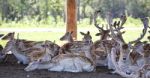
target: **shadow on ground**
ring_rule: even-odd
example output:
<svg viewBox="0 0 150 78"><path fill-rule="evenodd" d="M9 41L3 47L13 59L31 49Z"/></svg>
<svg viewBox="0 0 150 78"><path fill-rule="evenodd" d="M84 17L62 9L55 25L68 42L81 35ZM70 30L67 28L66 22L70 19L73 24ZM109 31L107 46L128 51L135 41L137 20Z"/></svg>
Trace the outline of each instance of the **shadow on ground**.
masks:
<svg viewBox="0 0 150 78"><path fill-rule="evenodd" d="M24 67L25 69L26 65L17 64L17 63L13 55L7 55L6 59L5 57L5 62L1 62L0 65L0 78L122 78L121 76L112 74L109 74L110 70L109 70L105 67L97 67L95 72L87 72L77 73L61 72L50 72L46 70L37 70L29 72L24 71Z"/></svg>

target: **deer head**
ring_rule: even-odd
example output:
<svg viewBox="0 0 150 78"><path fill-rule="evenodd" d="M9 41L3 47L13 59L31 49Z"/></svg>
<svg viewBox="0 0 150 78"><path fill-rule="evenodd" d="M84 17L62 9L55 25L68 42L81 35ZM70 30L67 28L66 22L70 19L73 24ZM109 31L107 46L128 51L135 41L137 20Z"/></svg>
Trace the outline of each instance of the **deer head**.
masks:
<svg viewBox="0 0 150 78"><path fill-rule="evenodd" d="M2 51L3 54L7 54L8 52L14 50L12 49L16 49L14 47L16 46L16 42L13 38L12 40L9 40L6 45Z"/></svg>
<svg viewBox="0 0 150 78"><path fill-rule="evenodd" d="M2 38L2 40L9 40L14 39L15 32L11 32L9 33Z"/></svg>
<svg viewBox="0 0 150 78"><path fill-rule="evenodd" d="M66 32L65 35L64 35L59 39L62 41L74 42L73 41L72 33L74 32Z"/></svg>
<svg viewBox="0 0 150 78"><path fill-rule="evenodd" d="M96 34L96 36L100 36L101 34L101 39L99 40L104 40L105 39L109 36L110 30L109 31L108 26L106 30L102 27L104 27L104 25L103 23L101 28L99 25L98 23L97 25L97 19L96 21L97 16L100 11L96 11L94 14L94 23L95 27L99 30L99 33Z"/></svg>
<svg viewBox="0 0 150 78"><path fill-rule="evenodd" d="M83 36L82 40L83 42L92 43L92 38L89 31L86 32L88 33L80 32L81 36L82 34Z"/></svg>

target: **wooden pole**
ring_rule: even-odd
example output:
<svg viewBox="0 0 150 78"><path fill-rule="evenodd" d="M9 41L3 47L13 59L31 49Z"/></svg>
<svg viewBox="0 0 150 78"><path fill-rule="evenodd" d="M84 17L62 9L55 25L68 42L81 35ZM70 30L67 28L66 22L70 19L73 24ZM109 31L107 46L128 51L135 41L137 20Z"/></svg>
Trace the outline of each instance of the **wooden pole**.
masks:
<svg viewBox="0 0 150 78"><path fill-rule="evenodd" d="M68 32L74 31L73 32L73 38L76 39L77 39L77 13L76 0L67 0L67 4L66 15L67 21L66 21L67 23L66 27L67 25L66 30Z"/></svg>

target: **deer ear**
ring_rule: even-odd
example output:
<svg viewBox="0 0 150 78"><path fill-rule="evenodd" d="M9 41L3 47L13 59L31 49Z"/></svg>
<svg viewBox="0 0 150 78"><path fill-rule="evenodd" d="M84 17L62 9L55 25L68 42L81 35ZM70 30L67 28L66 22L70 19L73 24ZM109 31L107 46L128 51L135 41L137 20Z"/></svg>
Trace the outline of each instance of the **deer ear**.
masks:
<svg viewBox="0 0 150 78"><path fill-rule="evenodd" d="M81 35L85 35L85 33L81 32L80 33Z"/></svg>
<svg viewBox="0 0 150 78"><path fill-rule="evenodd" d="M97 33L96 36L100 36L101 34L102 33Z"/></svg>
<svg viewBox="0 0 150 78"><path fill-rule="evenodd" d="M90 33L91 32L87 31L87 34L90 35Z"/></svg>

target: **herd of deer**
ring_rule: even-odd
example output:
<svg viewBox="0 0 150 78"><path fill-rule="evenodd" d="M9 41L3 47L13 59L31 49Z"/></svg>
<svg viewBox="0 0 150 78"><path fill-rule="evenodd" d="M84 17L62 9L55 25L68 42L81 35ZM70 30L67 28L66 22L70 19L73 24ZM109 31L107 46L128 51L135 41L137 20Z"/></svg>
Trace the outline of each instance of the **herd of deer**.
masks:
<svg viewBox="0 0 150 78"><path fill-rule="evenodd" d="M145 35L147 32L149 27L148 24L149 23L148 18L141 18L141 20L144 26L142 33L139 38L135 39L137 40L129 41L127 44L124 39L122 35L122 34L126 33L124 31L120 31L124 28L123 26L125 23L127 19L125 15L121 16L120 21L117 21L113 22L113 19L111 13L107 13L107 20L108 24L104 30L104 26L103 24L101 28L97 23L97 22L96 18L99 12L98 10L94 15L95 26L97 27L99 31L100 32L96 34L96 36L100 36L100 39L94 42L92 42L92 38L89 31L86 33L80 32L83 37L82 41L74 41L72 37L72 32L67 32L64 36L60 38L61 41L65 41L67 42L63 44L65 45L60 46L55 43L48 40L44 41L32 41L21 39L15 39L14 37L15 33L9 33L1 38L3 40L9 40L4 48L0 47L1 51L0 56L0 60L3 60L7 54L11 52L17 59L19 63L27 64L28 65L25 69L25 71L31 71L37 69L47 69L50 71L54 71L81 72L91 72L96 70L96 66L107 66L109 70L110 69L115 70L111 73L116 73L122 76L122 77L133 78L150 78L150 36L147 37L149 41L146 41L142 42L141 40Z"/></svg>

